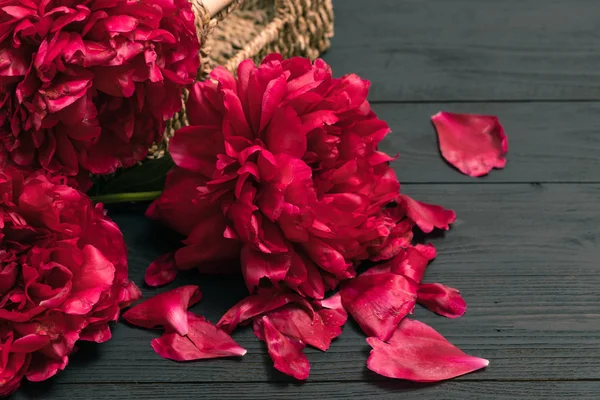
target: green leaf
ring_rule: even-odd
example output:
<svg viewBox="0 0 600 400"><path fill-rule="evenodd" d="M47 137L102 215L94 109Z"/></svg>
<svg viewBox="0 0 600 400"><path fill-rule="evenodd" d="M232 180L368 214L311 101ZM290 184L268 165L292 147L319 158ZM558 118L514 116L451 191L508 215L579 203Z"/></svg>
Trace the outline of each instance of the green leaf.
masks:
<svg viewBox="0 0 600 400"><path fill-rule="evenodd" d="M130 193L159 191L163 189L167 174L174 165L170 155L166 154L164 157L154 160L146 160L141 164L121 172L101 184L97 193L99 195L119 193Z"/></svg>

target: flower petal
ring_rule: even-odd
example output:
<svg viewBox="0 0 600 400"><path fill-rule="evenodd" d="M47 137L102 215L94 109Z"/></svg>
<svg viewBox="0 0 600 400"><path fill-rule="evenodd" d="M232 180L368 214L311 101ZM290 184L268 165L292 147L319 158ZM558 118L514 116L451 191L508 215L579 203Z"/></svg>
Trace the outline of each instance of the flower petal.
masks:
<svg viewBox="0 0 600 400"><path fill-rule="evenodd" d="M294 109L290 107L284 107L276 110L272 120L265 132L265 139L267 147L273 154L284 153L288 154L293 157L302 158L307 148L307 139L306 137L307 131Z"/></svg>
<svg viewBox="0 0 600 400"><path fill-rule="evenodd" d="M406 209L407 216L418 225L421 230L425 233L430 233L435 228L446 230L449 230L449 224L453 223L456 219L456 214L451 210L447 210L440 206L439 206L417 201L406 195L400 194L397 199L397 201L402 203Z"/></svg>
<svg viewBox="0 0 600 400"><path fill-rule="evenodd" d="M238 345L229 335L206 320L204 317L188 312L188 324L189 328L187 336L182 336L175 332L167 333L160 337L152 340L151 344L156 353L162 357L178 361L184 361L225 357L242 356L246 354L246 350Z"/></svg>
<svg viewBox="0 0 600 400"><path fill-rule="evenodd" d="M123 318L131 324L149 329L159 326L163 326L172 329L181 335L186 335L188 332L188 323L187 308L201 300L201 293L198 287L193 285L189 285L180 287L170 291L158 294L133 307L123 314Z"/></svg>
<svg viewBox="0 0 600 400"><path fill-rule="evenodd" d="M466 303L458 290L438 283L420 284L417 294L417 302L427 308L431 311L443 316L450 318L457 318L462 316L466 310Z"/></svg>
<svg viewBox="0 0 600 400"><path fill-rule="evenodd" d="M314 310L305 298L294 293L284 293L271 289L264 289L255 294L247 297L239 302L226 312L216 326L222 328L225 332L230 333L234 331L238 325L242 324L254 317L279 308L289 303L294 302L299 304L307 310Z"/></svg>
<svg viewBox="0 0 600 400"><path fill-rule="evenodd" d="M167 284L173 281L177 274L178 270L175 262L174 253L170 252L160 256L154 261L150 265L146 270L145 275L145 282L150 286L154 287Z"/></svg>
<svg viewBox="0 0 600 400"><path fill-rule="evenodd" d="M287 273L291 265L292 256L291 252L276 254L266 254L247 245L242 248L241 257L242 272L249 291L251 294L257 286L262 278L266 278L275 284L285 279Z"/></svg>
<svg viewBox="0 0 600 400"><path fill-rule="evenodd" d="M429 262L431 260L436 257L436 251L432 244L423 245L420 244L406 248L405 251L388 262L383 265L391 265L391 272L401 275L412 280L417 283L420 283L424 275Z"/></svg>
<svg viewBox="0 0 600 400"><path fill-rule="evenodd" d="M368 336L374 336L382 340L387 340L396 328L399 322L405 317L412 312L416 301L416 284L402 276L389 272L363 274L347 282L340 291L343 306L352 316Z"/></svg>
<svg viewBox="0 0 600 400"><path fill-rule="evenodd" d="M61 309L68 314L84 315L90 312L95 304L100 300L102 293L108 290L113 284L116 270L112 263L108 260L100 250L95 247L87 244L83 249L82 254L83 259L78 271L73 278L73 284L72 291L69 298L61 305Z"/></svg>
<svg viewBox="0 0 600 400"><path fill-rule="evenodd" d="M266 343L269 354L274 363L275 368L285 374L300 380L304 380L308 378L310 371L310 365L308 360L302 351L305 346L302 342L292 339L278 331L273 325L269 318L265 316L260 320L263 330L263 336Z"/></svg>
<svg viewBox="0 0 600 400"><path fill-rule="evenodd" d="M440 150L445 160L465 174L474 177L486 175L494 168L503 168L506 163L506 155L508 148L507 139L504 130L497 117L493 116L440 112L431 117L438 135Z"/></svg>
<svg viewBox="0 0 600 400"><path fill-rule="evenodd" d="M387 343L371 336L366 340L372 348L367 364L369 369L381 375L392 378L403 379L419 382L434 382L449 379L484 368L489 364L488 360L468 355L450 343L434 329L420 322L408 319L404 319Z"/></svg>
<svg viewBox="0 0 600 400"><path fill-rule="evenodd" d="M269 320L278 331L287 336L312 346L320 350L325 351L329 348L332 340L340 335L342 331L341 328L347 320L347 316L338 311L324 308L315 313L310 313L296 304L290 304L278 309L267 313Z"/></svg>

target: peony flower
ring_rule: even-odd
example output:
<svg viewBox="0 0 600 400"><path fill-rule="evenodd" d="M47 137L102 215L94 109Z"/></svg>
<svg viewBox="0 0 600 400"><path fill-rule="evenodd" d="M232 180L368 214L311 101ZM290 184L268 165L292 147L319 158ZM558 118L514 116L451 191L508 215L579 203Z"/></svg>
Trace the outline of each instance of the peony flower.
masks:
<svg viewBox="0 0 600 400"><path fill-rule="evenodd" d="M120 309L139 299L141 292L128 278L126 247L121 233L116 224L106 217L102 205L94 206L89 198L80 192L63 184L61 177L49 179L41 172L24 177L22 172L12 167L0 171L0 396L8 394L17 389L22 378L37 381L48 379L66 366L78 340L92 341L100 343L111 338L109 322L118 320Z"/></svg>
<svg viewBox="0 0 600 400"><path fill-rule="evenodd" d="M456 217L453 211L417 201L399 192L400 186L389 163L394 159L378 150L378 144L389 132L388 125L375 116L366 100L369 84L355 75L333 78L329 67L320 59L313 63L303 58L282 59L279 55L270 55L258 66L248 59L240 64L236 77L220 67L212 71L211 78L192 87L187 105L190 126L178 130L168 147L176 167L169 173L163 193L147 210L148 217L162 221L185 237L182 248L158 258L147 268L145 279L149 285L158 286L172 281L179 270L197 268L204 273L235 272L238 261L250 295L233 306L217 324L217 332L209 324L204 332L218 343L215 352L239 350L226 335L251 322L256 337L264 341L275 368L302 381L310 375L310 364L303 350L307 345L325 351L340 334L349 314L363 330L373 348L367 367L385 376L425 381L446 379L484 367L488 362L468 356L444 340L423 328L421 337L413 332L408 317L418 302L441 315L456 317L465 312L465 304L457 290L437 284L421 284L429 261L437 256L432 245L413 244L413 231L418 227L425 235L436 229L448 230ZM165 325L170 332L153 342L154 350L164 357L181 361L207 357L205 342L191 339L180 330L191 324L185 313L190 296L173 296L168 303L163 299L139 311L143 326ZM366 271L357 276L356 268L362 263ZM324 299L326 292L338 289L338 293Z"/></svg>
<svg viewBox="0 0 600 400"><path fill-rule="evenodd" d="M152 0L141 2L126 0L103 1L95 0L73 1L29 1L6 0L0 8L0 114L4 122L0 127L0 166L10 163L25 167L40 166L47 171L73 177L90 172L100 174L112 173L118 167L131 165L145 157L148 146L161 137L167 119L181 108L180 89L194 80L199 64L198 53L199 47L191 4L186 0Z"/></svg>
<svg viewBox="0 0 600 400"><path fill-rule="evenodd" d="M169 174L164 193L147 211L149 217L161 220L188 238L173 257L178 269L199 268L203 272L213 272L215 263L239 259L248 289L252 292L265 280L276 286L283 285L304 296L319 299L323 298L325 290L335 288L339 281L355 276L355 267L360 261L375 257L387 243L389 258L398 252L401 241L389 242L396 225L393 215L381 209L398 195L399 184L389 162L392 158L378 151L377 145L389 131L388 125L375 116L366 100L369 84L355 75L333 78L329 66L320 59L313 63L303 58L282 59L279 55L270 55L258 66L248 59L240 64L237 79L222 67L212 71L211 80L195 84L186 105L191 126L180 129L171 140L169 150L177 167ZM167 263L158 263L149 272L149 284L164 284L175 276ZM396 235L405 235L409 227Z"/></svg>

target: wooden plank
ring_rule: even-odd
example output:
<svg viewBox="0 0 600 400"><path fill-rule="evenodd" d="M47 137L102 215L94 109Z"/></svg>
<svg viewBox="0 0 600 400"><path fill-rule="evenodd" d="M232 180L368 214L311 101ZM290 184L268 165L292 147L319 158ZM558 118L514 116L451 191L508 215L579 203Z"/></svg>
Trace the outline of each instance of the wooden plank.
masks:
<svg viewBox="0 0 600 400"><path fill-rule="evenodd" d="M418 308L416 318L430 324L466 352L491 359L489 369L458 379L481 380L535 379L600 379L600 314L598 307L600 280L600 257L597 242L600 238L600 185L499 185L406 185L405 191L420 200L431 202L443 201L444 205L457 211L458 221L450 232L432 240L439 249L439 256L428 272L426 280L442 282L462 290L470 308L464 318L451 321ZM57 377L56 381L76 383L105 381L112 382L239 382L288 381L274 370L263 346L247 328L234 333L234 338L249 351L242 360L214 360L203 362L178 363L162 359L153 352L148 342L160 333L130 327L121 323L114 328L114 339L102 345L84 344L81 352L73 357L69 368ZM327 353L311 350L307 352L312 365L310 382L378 380L382 378L366 370L365 363L369 350L363 335L355 324L348 324ZM131 275L141 285L145 268L157 255L174 248L172 235L158 225L143 218L140 209L126 207L110 213L123 230L130 249ZM193 270L169 287L187 283L199 283L205 298L192 309L214 322L232 305L246 294L240 277L198 277ZM146 296L165 290L147 288L142 286Z"/></svg>
<svg viewBox="0 0 600 400"><path fill-rule="evenodd" d="M483 103L453 104L434 103L430 104L374 104L373 108L380 118L388 122L393 132L382 142L381 149L391 154L400 154L400 158L392 163L402 184L416 182L420 183L435 182L449 183L502 182L600 182L600 103ZM499 116L508 137L509 149L507 166L502 170L494 170L485 178L474 178L464 175L445 162L439 152L436 134L429 117L440 110L467 113L489 114Z"/></svg>
<svg viewBox="0 0 600 400"><path fill-rule="evenodd" d="M494 1L470 0L371 0L333 0L336 16L335 35L331 48L324 57L336 74L355 72L373 82L371 100L383 101L541 100L600 99L600 38L597 34L599 27L600 3L595 0L516 0Z"/></svg>
<svg viewBox="0 0 600 400"><path fill-rule="evenodd" d="M312 383L306 384L226 383L204 384L88 384L54 385L43 384L27 385L14 396L14 400L79 399L112 400L116 398L139 399L217 399L247 400L284 399L304 399L311 400L317 398L344 399L353 398L384 399L397 399L409 395L411 399L478 400L486 398L501 400L528 399L597 399L600 383L596 382L465 382L453 381L436 384L413 384L402 382L386 381L380 382Z"/></svg>

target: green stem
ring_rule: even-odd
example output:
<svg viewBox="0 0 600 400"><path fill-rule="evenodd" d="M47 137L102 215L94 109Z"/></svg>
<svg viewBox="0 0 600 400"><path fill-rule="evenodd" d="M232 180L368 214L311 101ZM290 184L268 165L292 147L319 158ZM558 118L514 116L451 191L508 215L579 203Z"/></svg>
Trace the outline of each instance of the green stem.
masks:
<svg viewBox="0 0 600 400"><path fill-rule="evenodd" d="M114 203L133 202L150 201L156 199L161 195L162 191L152 191L150 192L145 192L123 193L108 194L95 196L91 196L92 201L96 203L103 202L101 203L108 204Z"/></svg>

